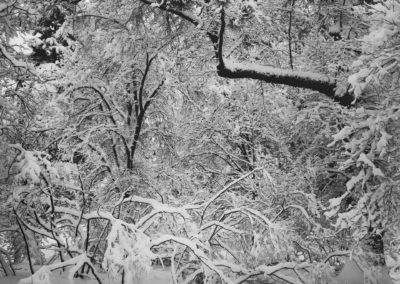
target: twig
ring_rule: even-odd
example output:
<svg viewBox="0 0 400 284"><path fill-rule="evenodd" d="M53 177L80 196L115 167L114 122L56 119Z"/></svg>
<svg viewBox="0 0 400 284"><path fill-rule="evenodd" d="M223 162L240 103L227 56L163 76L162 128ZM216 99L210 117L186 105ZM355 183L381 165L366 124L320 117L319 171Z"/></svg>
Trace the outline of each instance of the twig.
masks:
<svg viewBox="0 0 400 284"><path fill-rule="evenodd" d="M225 29L225 12L223 8L221 7L220 17L221 21L221 24L218 37L218 59L219 63L217 67L217 69L224 69L225 67L225 65L223 59L223 36Z"/></svg>
<svg viewBox="0 0 400 284"><path fill-rule="evenodd" d="M292 20L293 12L295 1L296 0L292 0L291 7L289 14L289 23L288 34L288 38L289 56L289 61L290 67L293 71L293 65L292 48L292 40L291 36Z"/></svg>
<svg viewBox="0 0 400 284"><path fill-rule="evenodd" d="M212 202L213 202L226 191L232 186L252 174L256 171L260 170L260 168L257 168L249 172L237 179L233 181L226 186L222 189L216 194L207 202L204 205L201 218L200 226L202 225L203 217L204 219L204 214L205 212Z"/></svg>

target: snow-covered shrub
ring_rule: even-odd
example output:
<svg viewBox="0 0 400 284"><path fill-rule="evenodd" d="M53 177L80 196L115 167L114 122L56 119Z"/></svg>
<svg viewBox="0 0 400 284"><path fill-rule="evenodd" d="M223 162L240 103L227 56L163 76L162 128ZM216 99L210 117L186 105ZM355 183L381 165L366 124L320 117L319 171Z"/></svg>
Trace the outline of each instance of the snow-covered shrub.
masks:
<svg viewBox="0 0 400 284"><path fill-rule="evenodd" d="M49 156L47 153L39 151L29 151L22 148L20 144L10 145L21 153L17 156L16 161L13 166L15 173L14 181L19 182L26 182L29 184L40 184L41 179L43 177L49 181L53 179L58 178L58 174L55 168L51 164L49 160Z"/></svg>
<svg viewBox="0 0 400 284"><path fill-rule="evenodd" d="M150 239L142 232L138 230L132 225L116 219L113 224L107 240L107 249L104 256L103 267L109 271L111 275L117 279L123 270L126 283L142 283L147 278L151 268L151 260L153 256L152 252L150 250Z"/></svg>

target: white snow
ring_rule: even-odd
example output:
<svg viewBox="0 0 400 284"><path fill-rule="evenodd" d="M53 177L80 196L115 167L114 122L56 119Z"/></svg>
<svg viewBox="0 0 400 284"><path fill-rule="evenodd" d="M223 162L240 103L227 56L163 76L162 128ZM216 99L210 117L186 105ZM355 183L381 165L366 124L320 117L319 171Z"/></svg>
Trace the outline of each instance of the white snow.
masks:
<svg viewBox="0 0 400 284"><path fill-rule="evenodd" d="M17 32L16 36L15 36L9 40L9 43L16 52L21 53L25 55L29 55L32 54L33 50L30 46L35 46L39 45L42 41L40 39L41 34L39 33L33 35L29 33L22 33L18 31Z"/></svg>
<svg viewBox="0 0 400 284"><path fill-rule="evenodd" d="M167 269L162 269L154 267L149 274L148 280L141 284L169 284L173 283L171 279L171 272ZM51 273L50 278L50 284L72 284L67 278L67 273L61 273L58 271ZM20 280L29 276L29 274L17 274L17 276L12 276L0 278L0 284L18 284ZM100 278L103 284L120 284L121 282L119 278L118 281L114 281L106 274L99 274ZM98 284L97 280L93 279L82 279L76 278L74 280L74 284ZM27 283L32 284L32 281Z"/></svg>
<svg viewBox="0 0 400 284"><path fill-rule="evenodd" d="M365 174L364 170L361 170L357 176L353 176L346 184L347 190L349 191L354 188L355 184L359 183L358 182L363 180L365 176Z"/></svg>
<svg viewBox="0 0 400 284"><path fill-rule="evenodd" d="M335 141L333 141L327 145L327 147L331 147L335 145L335 143L349 137L353 131L354 130L353 127L350 126L346 126L340 130L340 132L332 136L334 140Z"/></svg>

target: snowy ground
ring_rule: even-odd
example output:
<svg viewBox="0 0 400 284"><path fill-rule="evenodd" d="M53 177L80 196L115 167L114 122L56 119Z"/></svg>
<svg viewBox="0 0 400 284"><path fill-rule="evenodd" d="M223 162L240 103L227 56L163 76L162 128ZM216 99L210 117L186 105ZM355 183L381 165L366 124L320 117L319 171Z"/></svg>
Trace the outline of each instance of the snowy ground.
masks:
<svg viewBox="0 0 400 284"><path fill-rule="evenodd" d="M169 271L168 270L164 270L160 268L156 268L151 271L149 275L149 279L142 284L168 284L172 283ZM7 277L0 278L0 284L17 284L20 279L24 278L29 277L30 274L26 272L17 272L17 276ZM59 272L52 273L51 282L53 284L71 284L64 275ZM102 283L105 284L120 284L120 281L115 282L114 280L109 278L105 275L101 275ZM95 280L89 280L75 279L74 284L96 284L99 283Z"/></svg>

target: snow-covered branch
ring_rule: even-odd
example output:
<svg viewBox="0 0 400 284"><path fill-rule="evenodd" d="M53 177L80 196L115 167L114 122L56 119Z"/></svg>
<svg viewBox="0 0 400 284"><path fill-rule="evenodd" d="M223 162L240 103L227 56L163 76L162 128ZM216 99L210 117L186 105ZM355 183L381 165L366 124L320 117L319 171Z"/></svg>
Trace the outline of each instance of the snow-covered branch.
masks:
<svg viewBox="0 0 400 284"><path fill-rule="evenodd" d="M243 175L237 179L233 181L226 186L218 192L205 203L204 202L203 214L202 212L203 216L205 212L210 205L212 203L225 192L232 187L232 186L241 181L260 169L261 168L255 168L255 169Z"/></svg>
<svg viewBox="0 0 400 284"><path fill-rule="evenodd" d="M2 12L7 10L9 8L14 6L17 2L17 0L16 0L12 3L6 3L0 4L0 13L2 13Z"/></svg>
<svg viewBox="0 0 400 284"><path fill-rule="evenodd" d="M0 53L16 68L20 68L24 69L28 71L32 74L40 78L40 77L36 72L33 65L22 61L17 59L8 52L4 46L0 43Z"/></svg>
<svg viewBox="0 0 400 284"><path fill-rule="evenodd" d="M9 227L6 227L0 228L0 233L8 231L17 231L19 230L18 226L13 226Z"/></svg>
<svg viewBox="0 0 400 284"><path fill-rule="evenodd" d="M154 199L146 198L145 198L138 196L133 195L131 196L123 199L119 202L116 204L118 205L122 203L129 202L135 202L148 204L153 207L154 210L149 213L141 218L140 219L137 223L136 226L139 228L143 227L144 225L156 215L162 213L177 214L181 216L186 219L190 219L190 216L184 207L178 208L170 206L166 204L161 203Z"/></svg>
<svg viewBox="0 0 400 284"><path fill-rule="evenodd" d="M284 263L280 263L275 265L270 266L264 265L259 266L254 270L258 270L261 271L265 274L270 275L275 273L278 271L285 269L298 269L307 268L311 266L309 263L286 262L285 262Z"/></svg>
<svg viewBox="0 0 400 284"><path fill-rule="evenodd" d="M198 248L199 243L195 243L195 242L185 238L173 236L171 235L164 235L159 238L151 242L151 247L157 246L163 243L171 241L177 243L181 244L189 248L193 253L196 257L198 257L201 262L210 269L212 270L220 276L220 278L228 284L233 284L234 282L223 273L205 254L202 250Z"/></svg>
<svg viewBox="0 0 400 284"><path fill-rule="evenodd" d="M202 231L214 226L217 226L222 228L228 231L230 231L239 234L243 234L246 232L237 229L229 225L222 222L216 221L212 221L208 223L203 225L200 229Z"/></svg>
<svg viewBox="0 0 400 284"><path fill-rule="evenodd" d="M90 266L93 273L100 284L101 282L95 271L94 267L91 262L89 258L85 253L70 259L63 262L51 264L49 265L43 266L31 276L27 278L22 279L17 283L20 284L43 283L51 283L50 279L51 271L65 267L74 266L73 268L69 270L68 277L69 281L73 281L75 274L84 264L88 264Z"/></svg>

